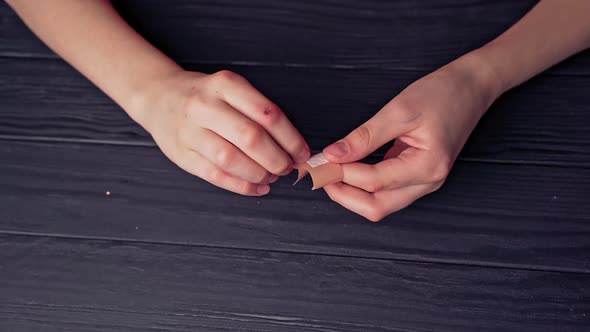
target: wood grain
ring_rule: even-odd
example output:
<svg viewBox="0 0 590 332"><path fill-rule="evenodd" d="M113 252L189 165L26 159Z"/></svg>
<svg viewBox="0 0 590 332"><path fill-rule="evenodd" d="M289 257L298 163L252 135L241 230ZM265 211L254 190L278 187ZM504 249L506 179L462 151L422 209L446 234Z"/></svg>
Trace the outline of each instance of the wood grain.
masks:
<svg viewBox="0 0 590 332"><path fill-rule="evenodd" d="M127 20L150 41L178 61L185 62L230 64L243 63L254 65L345 68L387 68L431 71L462 54L485 44L514 23L535 4L537 0L515 1L456 0L402 1L375 0L359 2L352 0L335 2L331 0L315 1L287 1L273 2L262 0L251 1L235 0L216 1L206 0L183 0L167 1L165 5L155 0L137 0L133 1L114 1L115 5ZM55 57L52 53L35 38L4 3L0 3L0 56ZM589 62L590 52L555 68L552 72L572 74L590 73L590 67L579 68L576 64Z"/></svg>
<svg viewBox="0 0 590 332"><path fill-rule="evenodd" d="M309 180L293 188L294 175L280 180L266 198L243 197L220 190L176 168L155 146L149 135L103 94L38 41L4 2L0 6L0 331L441 331L537 331L541 330L586 331L590 325L590 142L589 51L576 56L502 97L487 114L469 140L444 188L375 225L331 202L323 191L311 192ZM117 8L140 33L188 69L209 72L227 68L242 74L282 107L315 150L321 149L373 115L378 109L411 82L501 33L535 4L534 0L351 1L173 0L114 1Z"/></svg>
<svg viewBox="0 0 590 332"><path fill-rule="evenodd" d="M2 267L0 278L0 328L5 331L152 331L416 331L420 330L487 331L509 330L536 331L559 326L562 331L585 331L589 323L590 307L590 275L432 264L405 263L397 261L196 247L173 245L149 245L116 241L87 241L0 236L0 260Z"/></svg>
<svg viewBox="0 0 590 332"><path fill-rule="evenodd" d="M377 224L373 224L331 202L323 191L312 191L309 179L293 187L295 173L273 185L270 196L262 198L243 197L218 189L179 169L165 158L157 149L106 145L25 143L0 141L0 188L0 232L13 233L52 234L66 237L117 238L137 241L192 244L196 245L379 258L562 271L590 273L590 169L459 162L443 189Z"/></svg>
<svg viewBox="0 0 590 332"><path fill-rule="evenodd" d="M503 96L485 116L467 144L461 158L505 162L540 162L573 165L590 165L590 136L586 133L590 123L590 96L587 92L588 79L583 77L543 75ZM60 60L0 59L0 101L0 137L26 138L32 137L85 139L124 143L153 143L148 134L88 81ZM232 66L226 67L244 75L262 91L280 105L303 134L312 148L318 150L343 136L377 112L384 104L409 84L427 72L420 72L364 69L360 70ZM213 72L224 67L202 65L191 69Z"/></svg>

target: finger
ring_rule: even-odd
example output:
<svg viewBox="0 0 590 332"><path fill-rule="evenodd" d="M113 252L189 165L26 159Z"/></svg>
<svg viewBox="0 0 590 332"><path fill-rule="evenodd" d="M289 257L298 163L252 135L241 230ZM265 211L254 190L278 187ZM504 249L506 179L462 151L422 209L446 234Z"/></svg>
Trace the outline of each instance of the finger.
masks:
<svg viewBox="0 0 590 332"><path fill-rule="evenodd" d="M427 170L433 168L428 166L428 160L425 152L412 148L408 148L397 157L384 160L378 163L373 165L355 162L353 163L342 164L343 178L342 182L362 189L368 192L378 192L382 190L394 189L419 184L431 182L427 176Z"/></svg>
<svg viewBox="0 0 590 332"><path fill-rule="evenodd" d="M301 163L307 161L310 156L310 149L302 136L293 125L279 107L272 102L241 76L234 74L235 76L227 82L222 90L223 98L228 104L248 117L248 118L262 126L272 137L292 158L297 163Z"/></svg>
<svg viewBox="0 0 590 332"><path fill-rule="evenodd" d="M391 140L408 132L415 128L418 115L414 115L392 106L386 105L382 110L362 125L354 130L343 139L325 148L323 151L327 159L332 162L339 163L346 163L360 160Z"/></svg>
<svg viewBox="0 0 590 332"><path fill-rule="evenodd" d="M430 185L421 185L406 187L401 189L384 191L374 194L368 193L362 190L346 184L341 183L337 183L323 187L331 199L344 207L374 222L379 221L390 214L406 207L419 198L431 192Z"/></svg>
<svg viewBox="0 0 590 332"><path fill-rule="evenodd" d="M239 112L234 109L223 101L218 100L212 103L212 112L201 112L197 115L199 123L205 128L209 129L233 144L269 172L275 174L281 174L292 169L292 162L289 156L270 136L262 127L249 119Z"/></svg>
<svg viewBox="0 0 590 332"><path fill-rule="evenodd" d="M185 139L187 144L190 149L198 153L212 163L232 175L252 183L267 184L277 179L277 176L270 173L246 155L232 144L210 130L202 129L191 130Z"/></svg>
<svg viewBox="0 0 590 332"><path fill-rule="evenodd" d="M372 215L374 207L376 203L374 195L365 191L343 183L335 183L323 187L323 188L331 199L335 202L352 211L371 220L376 221L369 217L377 217Z"/></svg>
<svg viewBox="0 0 590 332"><path fill-rule="evenodd" d="M260 196L268 194L270 187L268 184L255 184L233 176L218 167L196 152L186 149L178 164L182 168L188 172L214 185L238 194L250 196Z"/></svg>
<svg viewBox="0 0 590 332"><path fill-rule="evenodd" d="M382 191L374 194L378 202L381 202L382 206L386 206L383 212L383 217L387 216L393 213L403 209L410 205L420 198L433 192L437 188L432 184L422 184L418 185L410 186L398 189Z"/></svg>

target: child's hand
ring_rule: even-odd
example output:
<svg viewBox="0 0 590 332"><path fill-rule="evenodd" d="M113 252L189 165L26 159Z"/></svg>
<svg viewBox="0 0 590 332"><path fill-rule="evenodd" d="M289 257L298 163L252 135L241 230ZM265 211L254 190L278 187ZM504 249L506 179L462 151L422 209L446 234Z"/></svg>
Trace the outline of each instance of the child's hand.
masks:
<svg viewBox="0 0 590 332"><path fill-rule="evenodd" d="M310 150L303 138L280 109L257 90L245 79L239 75L228 71L223 71L209 75L193 72L182 71L152 85L148 92L137 98L133 107L138 110L136 120L148 130L166 156L183 169L219 187L244 195L263 195L269 192L269 184L275 181L278 177L291 171L294 163L304 162L310 157Z"/></svg>
<svg viewBox="0 0 590 332"><path fill-rule="evenodd" d="M458 154L478 121L499 93L499 86L491 69L468 55L436 71L413 83L379 111L376 115L343 139L324 150L325 156L332 162L343 163L344 182L326 186L325 190L332 200L372 221L378 221L388 215L407 206L417 199L440 188L445 180ZM397 137L394 146L387 152L383 162L371 165L356 162Z"/></svg>

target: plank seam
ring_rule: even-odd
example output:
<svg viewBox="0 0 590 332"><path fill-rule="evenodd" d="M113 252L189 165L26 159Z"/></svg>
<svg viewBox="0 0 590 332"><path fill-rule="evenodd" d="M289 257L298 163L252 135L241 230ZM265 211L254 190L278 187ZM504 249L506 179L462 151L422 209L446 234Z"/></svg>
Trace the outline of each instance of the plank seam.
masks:
<svg viewBox="0 0 590 332"><path fill-rule="evenodd" d="M556 273L579 274L585 275L590 274L590 269L587 268L583 269L542 266L488 262L480 262L467 260L427 258L418 259L399 255L390 258L355 255L350 255L331 253L324 253L296 250L282 250L262 249L242 247L230 247L167 241L156 241L113 237L89 236L31 232L0 230L0 235L7 235L21 237L50 238L64 240L79 240L142 244L151 245L159 245L182 246L196 248L218 249L231 250L241 250L284 254L303 255L309 255L331 257L335 257L381 261L391 261L404 263L448 265L459 266L503 269L545 272Z"/></svg>
<svg viewBox="0 0 590 332"><path fill-rule="evenodd" d="M375 69L405 72L423 72L424 74L436 70L440 66L428 67L415 67L405 66L398 64L394 65L382 64L335 64L280 62L270 62L239 60L233 60L221 62L220 61L198 60L174 59L183 66L200 66L198 65L257 67L276 68L325 69L356 70L364 70ZM19 52L0 52L0 59L30 59L41 60L64 61L57 54L46 54ZM562 72L551 68L541 74L545 76L585 77L589 77L590 74L583 72L576 72L570 71Z"/></svg>
<svg viewBox="0 0 590 332"><path fill-rule="evenodd" d="M14 141L21 142L44 143L73 144L109 145L116 146L140 147L153 148L157 148L156 142L151 141L129 140L101 139L65 138L56 137L34 136L6 135L0 134L0 141ZM472 163L507 165L537 166L544 167L558 167L584 169L590 169L590 163L582 162L546 161L517 160L505 159L480 158L474 157L460 157L456 161ZM382 155L376 155L376 157L382 157Z"/></svg>

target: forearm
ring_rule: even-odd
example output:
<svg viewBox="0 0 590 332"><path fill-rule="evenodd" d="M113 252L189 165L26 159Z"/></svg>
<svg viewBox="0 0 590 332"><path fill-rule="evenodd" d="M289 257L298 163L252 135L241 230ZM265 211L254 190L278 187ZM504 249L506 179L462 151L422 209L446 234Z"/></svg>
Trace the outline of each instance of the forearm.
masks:
<svg viewBox="0 0 590 332"><path fill-rule="evenodd" d="M166 76L178 71L180 67L137 34L118 14L108 0L6 0L37 36L62 57L88 78L122 107L137 121L136 109L133 105L146 84L160 77Z"/></svg>
<svg viewBox="0 0 590 332"><path fill-rule="evenodd" d="M495 74L499 94L504 92L518 85L546 69L572 55L590 47L590 0L542 0L518 22L508 30L490 43L472 53L488 65Z"/></svg>

